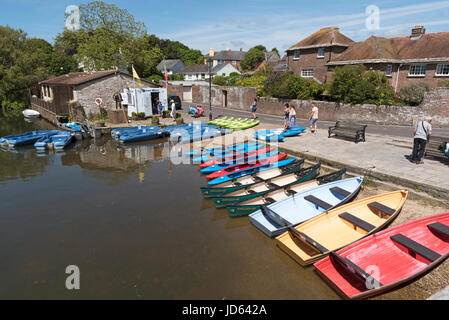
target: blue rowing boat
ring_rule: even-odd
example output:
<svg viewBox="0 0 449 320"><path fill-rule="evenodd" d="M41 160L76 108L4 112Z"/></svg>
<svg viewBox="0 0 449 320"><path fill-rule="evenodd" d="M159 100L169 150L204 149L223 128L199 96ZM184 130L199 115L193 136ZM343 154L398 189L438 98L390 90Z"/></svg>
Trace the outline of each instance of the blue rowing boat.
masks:
<svg viewBox="0 0 449 320"><path fill-rule="evenodd" d="M296 136L300 134L307 129L304 127L292 127L286 130L282 129L274 129L260 130L254 133L255 138L259 140L270 141L280 141L278 142L284 141L285 137L291 137Z"/></svg>
<svg viewBox="0 0 449 320"><path fill-rule="evenodd" d="M67 132L59 131L59 133L55 135L47 136L45 136L38 140L34 145L37 151L44 151L47 149L63 150L65 148L73 141L74 134Z"/></svg>
<svg viewBox="0 0 449 320"><path fill-rule="evenodd" d="M12 148L20 146L31 145L43 137L58 134L59 130L48 130L46 131L35 131L27 132L22 134L14 135L7 136L0 138L0 145L12 147Z"/></svg>
<svg viewBox="0 0 449 320"><path fill-rule="evenodd" d="M139 142L143 141L147 141L156 139L163 138L167 136L167 132L166 131L161 129L159 130L151 130L143 129L141 130L133 131L122 134L119 138L119 141L123 143Z"/></svg>
<svg viewBox="0 0 449 320"><path fill-rule="evenodd" d="M351 200L356 196L360 189L364 177L356 177L348 179L341 180L322 185L294 195L275 203L265 206L261 206L261 209L249 215L251 223L271 238L281 234L287 230L289 226L295 226L325 212L341 205Z"/></svg>
<svg viewBox="0 0 449 320"><path fill-rule="evenodd" d="M295 161L297 159L295 158L291 158L285 160L277 161L273 163L266 164L258 167L253 167L245 170L241 170L237 172L222 176L212 180L208 182L209 186L213 185L217 185L237 178L260 172L271 169L285 166Z"/></svg>
<svg viewBox="0 0 449 320"><path fill-rule="evenodd" d="M120 137L123 134L127 134L132 132L136 132L140 130L161 130L161 128L157 126L136 126L134 127L113 129L111 132L112 137L116 138L116 139Z"/></svg>

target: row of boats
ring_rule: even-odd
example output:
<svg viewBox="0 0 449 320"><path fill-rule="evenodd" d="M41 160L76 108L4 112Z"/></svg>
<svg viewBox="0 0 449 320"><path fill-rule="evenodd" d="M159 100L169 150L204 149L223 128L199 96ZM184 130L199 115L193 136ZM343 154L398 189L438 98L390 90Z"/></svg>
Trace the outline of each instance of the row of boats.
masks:
<svg viewBox="0 0 449 320"><path fill-rule="evenodd" d="M355 200L362 186L364 176L345 178L346 169L320 176L321 168L320 162L305 168L303 159L290 158L268 146L256 143L245 144L195 150L188 153L194 163L200 164L200 171L207 175L208 185L201 188L202 196L212 199L216 208L226 208L231 217L249 216L251 223L269 237L274 238L280 248L303 266L313 265L320 276L343 297L349 299L360 299L372 296L404 284L430 270L449 256L449 213L423 218L384 230L400 214L408 194L406 189Z"/></svg>
<svg viewBox="0 0 449 320"><path fill-rule="evenodd" d="M127 128L121 128L112 130L111 133L112 137L119 143L129 143L153 140L168 137L172 141L180 143L189 143L224 135L227 134L232 133L232 130L222 129L216 126L199 123L191 123L183 125L171 126L163 128L156 126L139 126Z"/></svg>
<svg viewBox="0 0 449 320"><path fill-rule="evenodd" d="M39 151L43 151L49 149L61 150L68 146L72 142L74 138L74 134L67 131L51 130L44 130L42 131L32 131L21 134L7 136L0 138L0 146L12 148L24 146L33 145Z"/></svg>

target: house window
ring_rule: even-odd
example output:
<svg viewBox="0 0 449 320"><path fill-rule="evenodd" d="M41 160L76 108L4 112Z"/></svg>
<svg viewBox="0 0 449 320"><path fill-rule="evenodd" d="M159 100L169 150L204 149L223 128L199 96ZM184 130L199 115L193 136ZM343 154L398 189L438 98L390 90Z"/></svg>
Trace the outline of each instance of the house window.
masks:
<svg viewBox="0 0 449 320"><path fill-rule="evenodd" d="M226 75L226 73L222 73L222 76L225 77Z"/></svg>
<svg viewBox="0 0 449 320"><path fill-rule="evenodd" d="M324 48L320 48L318 49L318 53L317 57L320 58L324 58L325 54L325 52Z"/></svg>
<svg viewBox="0 0 449 320"><path fill-rule="evenodd" d="M300 56L300 52L301 51L297 50L295 52L294 50L294 55L293 59L295 60L299 60Z"/></svg>
<svg viewBox="0 0 449 320"><path fill-rule="evenodd" d="M236 64L236 60L233 60L232 63L234 66Z"/></svg>
<svg viewBox="0 0 449 320"><path fill-rule="evenodd" d="M205 74L203 74L205 73L201 74L201 78L204 79L205 79Z"/></svg>
<svg viewBox="0 0 449 320"><path fill-rule="evenodd" d="M449 64L439 64L437 65L436 74L438 76L449 76Z"/></svg>
<svg viewBox="0 0 449 320"><path fill-rule="evenodd" d="M409 76L425 76L426 70L426 65L411 65L409 71Z"/></svg>
<svg viewBox="0 0 449 320"><path fill-rule="evenodd" d="M313 69L303 69L301 72L302 77L313 77L314 72Z"/></svg>
<svg viewBox="0 0 449 320"><path fill-rule="evenodd" d="M387 65L386 68L386 76L387 76L391 77L392 75L392 65Z"/></svg>

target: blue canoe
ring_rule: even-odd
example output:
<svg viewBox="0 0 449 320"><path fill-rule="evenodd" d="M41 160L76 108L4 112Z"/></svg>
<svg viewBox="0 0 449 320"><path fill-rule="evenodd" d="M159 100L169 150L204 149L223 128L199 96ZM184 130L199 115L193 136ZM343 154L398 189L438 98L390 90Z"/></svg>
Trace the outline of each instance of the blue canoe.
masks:
<svg viewBox="0 0 449 320"><path fill-rule="evenodd" d="M134 126L136 127L122 128L113 129L110 134L115 138L117 138L123 134L131 133L132 132L136 132L140 130L161 130L161 128L157 126Z"/></svg>
<svg viewBox="0 0 449 320"><path fill-rule="evenodd" d="M162 138L166 137L167 134L165 130L151 130L141 129L143 130L139 130L123 134L119 137L119 141L123 143L137 142L146 141Z"/></svg>
<svg viewBox="0 0 449 320"><path fill-rule="evenodd" d="M266 164L256 167L251 168L249 169L243 170L223 176L220 177L210 181L208 182L208 186L215 185L235 179L240 177L267 170L288 165L289 164L296 160L296 158L291 158L289 159L283 160L272 163Z"/></svg>
<svg viewBox="0 0 449 320"><path fill-rule="evenodd" d="M207 154L207 153L191 160L193 164L194 163L201 163L206 162L212 160L216 158L221 158L234 155L236 153L243 153L255 150L256 150L262 147L258 144L253 143L255 144L242 145L238 147L231 149L224 150L218 149L217 152L211 154Z"/></svg>
<svg viewBox="0 0 449 320"><path fill-rule="evenodd" d="M283 233L289 228L286 226L295 226L349 201L355 197L360 189L364 177L356 177L348 179L341 180L322 185L297 194L267 206L262 206L262 209L255 212L249 215L251 223L271 238Z"/></svg>
<svg viewBox="0 0 449 320"><path fill-rule="evenodd" d="M244 158L239 158L236 160L232 160L225 162L209 166L199 171L203 174L206 174L225 169L232 166L239 164L245 164L243 163L253 162L259 159L260 159L273 156L280 153L278 152L280 151L270 151L272 152L252 156Z"/></svg>
<svg viewBox="0 0 449 320"><path fill-rule="evenodd" d="M7 136L0 138L0 145L12 147L16 147L20 146L31 145L33 144L40 139L45 136L49 136L57 134L60 131L56 130L48 130L46 131L35 131L27 132L22 134L14 135Z"/></svg>
<svg viewBox="0 0 449 320"><path fill-rule="evenodd" d="M183 129L175 130L171 131L170 136L170 141L175 141L181 143L187 143L191 142L200 141L223 135L228 134L233 131L225 130L220 128L200 127L202 128L190 129Z"/></svg>
<svg viewBox="0 0 449 320"><path fill-rule="evenodd" d="M254 133L255 138L259 140L270 141L282 141L287 137L297 136L307 129L304 127L292 127L286 130L282 129L280 129L260 130Z"/></svg>
<svg viewBox="0 0 449 320"><path fill-rule="evenodd" d="M220 154L220 155L226 151L235 151L238 149L242 149L246 146L260 145L257 143L247 143L245 144L240 144L224 146L212 148L208 148L193 150L185 153L185 155L194 156L209 155L213 156L215 154Z"/></svg>
<svg viewBox="0 0 449 320"><path fill-rule="evenodd" d="M50 144L56 150L61 150L68 146L73 140L74 135L72 133L68 132L64 132L60 131L58 134L49 136L45 136L38 140L34 145L35 148L39 151L43 151L47 149L51 148Z"/></svg>

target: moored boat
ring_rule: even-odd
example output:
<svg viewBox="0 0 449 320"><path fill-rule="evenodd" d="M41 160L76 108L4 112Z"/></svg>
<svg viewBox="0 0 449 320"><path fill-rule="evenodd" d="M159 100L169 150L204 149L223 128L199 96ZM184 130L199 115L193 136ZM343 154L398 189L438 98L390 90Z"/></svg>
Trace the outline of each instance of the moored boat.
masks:
<svg viewBox="0 0 449 320"><path fill-rule="evenodd" d="M125 133L121 135L120 134L119 141L122 143L127 143L136 142L147 141L166 137L166 132L163 130L151 130L141 129L143 130L139 130Z"/></svg>
<svg viewBox="0 0 449 320"><path fill-rule="evenodd" d="M211 186L221 184L225 182L233 180L237 178L248 176L248 175L259 174L261 171L270 170L274 168L279 168L290 164L296 160L296 157L287 159L266 164L249 168L248 169L240 170L236 172L221 176L208 182L208 185Z"/></svg>
<svg viewBox="0 0 449 320"><path fill-rule="evenodd" d="M0 145L5 146L11 147L11 148L28 145L32 145L33 144L40 139L45 136L49 136L57 134L60 131L56 130L48 130L44 131L32 131L21 134L7 136L0 138Z"/></svg>
<svg viewBox="0 0 449 320"><path fill-rule="evenodd" d="M272 191L260 196L255 197L251 199L240 202L229 204L227 208L229 215L232 217L246 216L258 210L260 210L263 205L268 205L285 199L295 194L303 192L321 185L343 179L347 169L342 169L327 175L320 176L313 180L307 179L299 182L301 183L291 185Z"/></svg>
<svg viewBox="0 0 449 320"><path fill-rule="evenodd" d="M210 185L206 187L201 187L202 194L205 198L209 198L214 197L218 195L227 193L241 189L255 184L261 182L268 182L270 179L295 172L301 169L304 163L304 159L296 159L288 164L284 166L271 168L271 169L256 172L253 174L234 178L214 185Z"/></svg>
<svg viewBox="0 0 449 320"><path fill-rule="evenodd" d="M22 112L25 118L32 119L38 118L40 117L40 113L37 111L31 109L27 109Z"/></svg>
<svg viewBox="0 0 449 320"><path fill-rule="evenodd" d="M428 272L448 258L449 254L449 213L444 213L412 221L384 230L353 243L335 252L331 252L328 257L314 264L317 272L332 288L344 298L349 299L362 299L379 294L406 284Z"/></svg>
<svg viewBox="0 0 449 320"><path fill-rule="evenodd" d="M364 237L379 231L391 223L397 216L400 212L405 202L408 192L403 190L402 190L374 196L349 203L329 211L309 220L294 228L289 228L288 231L276 238L278 246L303 266L309 265L325 257L331 251L337 250Z"/></svg>
<svg viewBox="0 0 449 320"><path fill-rule="evenodd" d="M50 149L61 150L67 147L73 140L73 134L69 132L61 132L61 130L58 134L50 136L45 136L38 140L34 145L35 149L39 151L43 151L47 149Z"/></svg>
<svg viewBox="0 0 449 320"><path fill-rule="evenodd" d="M267 182L263 182L257 183L249 187L226 194L219 195L218 197L213 198L214 205L218 208L222 208L231 205L236 205L241 202L248 201L257 197L263 197L268 193L277 190L286 188L286 190L295 185L313 179L319 175L321 166L321 162L315 165L307 168L304 168L294 173L271 179Z"/></svg>
<svg viewBox="0 0 449 320"><path fill-rule="evenodd" d="M230 174L237 173L240 171L244 171L250 169L264 166L268 166L272 163L277 162L286 158L288 154L284 153L281 153L276 155L265 158L259 159L246 163L234 165L214 172L206 176L206 179L213 180Z"/></svg>
<svg viewBox="0 0 449 320"><path fill-rule="evenodd" d="M291 226L295 226L343 204L351 200L356 196L360 189L364 177L356 177L354 178L346 179L325 184L291 196L285 199L266 206L262 204L261 209L249 215L251 223L260 230L270 237L274 237L283 233Z"/></svg>
<svg viewBox="0 0 449 320"><path fill-rule="evenodd" d="M269 148L255 149L257 150L250 151L243 153L235 153L229 156L224 157L220 158L216 158L200 165L200 169L203 169L207 167L215 165L219 165L232 161L235 163L237 163L241 162L245 159L250 157L253 156L264 154L274 150L274 148L270 147Z"/></svg>

